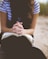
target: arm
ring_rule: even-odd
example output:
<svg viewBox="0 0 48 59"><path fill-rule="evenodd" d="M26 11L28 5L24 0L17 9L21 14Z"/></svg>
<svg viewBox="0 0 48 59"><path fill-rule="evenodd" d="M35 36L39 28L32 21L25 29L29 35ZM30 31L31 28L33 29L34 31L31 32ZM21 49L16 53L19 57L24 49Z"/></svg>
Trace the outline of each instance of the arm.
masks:
<svg viewBox="0 0 48 59"><path fill-rule="evenodd" d="M3 12L1 12L1 32L13 32L18 34L18 31L20 35L21 29L19 29L24 27L21 25L23 23L19 23L19 28L18 26L18 22L11 27L13 28L9 28L6 26L7 20L7 13Z"/></svg>
<svg viewBox="0 0 48 59"><path fill-rule="evenodd" d="M1 32L1 11L0 13L0 34Z"/></svg>
<svg viewBox="0 0 48 59"><path fill-rule="evenodd" d="M33 20L31 24L30 29L24 29L24 31L23 32L27 34L33 34L35 29L36 24L38 16L40 15L38 14L34 14L33 16Z"/></svg>
<svg viewBox="0 0 48 59"><path fill-rule="evenodd" d="M31 34L31 36L34 32L37 20L37 19L39 15L40 10L40 6L38 2L39 1L34 0L34 8L33 15L33 20L32 17L31 13L29 17L31 17L32 21L30 28L31 29L24 29L23 27L21 34Z"/></svg>
<svg viewBox="0 0 48 59"><path fill-rule="evenodd" d="M24 33L29 34L33 34L35 29L36 24L38 16L39 16L40 8L39 2L36 0L34 0L34 6L33 17L32 21L30 28L31 29L26 29L25 28ZM31 18L32 18L32 16L30 14Z"/></svg>
<svg viewBox="0 0 48 59"><path fill-rule="evenodd" d="M1 15L1 32L11 32L11 29L9 27L8 29L6 25L7 17L7 3L4 3L7 1L4 0L3 3L2 3L0 8L2 9L0 9Z"/></svg>
<svg viewBox="0 0 48 59"><path fill-rule="evenodd" d="M16 26L15 23L12 27L13 28L9 28L6 26L7 20L7 12L8 14L7 9L7 2L4 0L3 2L5 3L1 4L1 11L0 9L1 13L1 31L4 32L12 32L16 33L18 31L19 33L20 29L19 27L23 28L22 27L22 25L18 27L17 24L19 23L17 22ZM15 29L14 30L14 25L15 25ZM10 7L9 6L9 8L10 8Z"/></svg>
<svg viewBox="0 0 48 59"><path fill-rule="evenodd" d="M11 28L7 28L6 23L7 19L6 15L7 17L7 13L1 12L1 31L4 32L11 32L13 30Z"/></svg>

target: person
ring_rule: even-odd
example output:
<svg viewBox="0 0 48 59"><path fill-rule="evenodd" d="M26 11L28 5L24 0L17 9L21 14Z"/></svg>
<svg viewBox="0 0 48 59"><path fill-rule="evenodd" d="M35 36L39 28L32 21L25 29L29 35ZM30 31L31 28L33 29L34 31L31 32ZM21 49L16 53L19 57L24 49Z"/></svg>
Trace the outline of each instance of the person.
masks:
<svg viewBox="0 0 48 59"><path fill-rule="evenodd" d="M36 23L40 10L40 6L38 2L39 1L33 0L30 1L30 0L23 1L25 0L18 1L20 0L16 1L18 0L15 1L15 0L14 1L10 0L4 0L2 4L1 10L2 14L1 23L1 29L2 33L7 32L15 33L19 35L28 34L33 36L34 31L35 29ZM4 22L3 20L4 18ZM13 2L14 2L14 3L13 4Z"/></svg>
<svg viewBox="0 0 48 59"><path fill-rule="evenodd" d="M7 33L5 32L9 33L13 33L19 35L28 34L26 35L31 35L33 39L33 34L35 30L36 22L39 15L40 10L40 6L37 0L3 0L2 5L0 8L1 14L2 12L1 17L2 15L1 20L1 31L2 33ZM25 36L21 36L17 37L18 36L11 35L11 36L4 38L3 39L2 41L1 39L1 46L3 50L4 52L5 50L5 57L6 55L5 59L33 59L31 58L35 59L39 59L38 56L35 54L33 53L37 51L36 50L35 51L33 47L32 49L32 46L30 42L29 42ZM44 59L46 58L42 58L44 57L40 55L41 58L40 59ZM8 34L4 35L6 36ZM34 57L35 56L37 57Z"/></svg>
<svg viewBox="0 0 48 59"><path fill-rule="evenodd" d="M1 12L2 12L2 18L1 18L1 22L2 24L1 24L2 32L13 32L18 34L30 34L31 36L34 33L34 30L35 30L35 25L36 25L36 23L40 11L40 6L39 3L36 0L31 0L31 1L30 0L26 0L26 1L22 0L20 1L18 0L18 1L16 0L16 1L14 0L14 1L11 0L5 0L3 1L2 8L1 8ZM5 24L7 23L7 19L8 19L8 21L10 21L8 22L8 25ZM3 21L3 19L5 20ZM10 25L10 23L12 24ZM9 23L9 22L11 22ZM15 2L14 2L15 1ZM14 2L14 3L13 2ZM17 7L16 6L17 6Z"/></svg>

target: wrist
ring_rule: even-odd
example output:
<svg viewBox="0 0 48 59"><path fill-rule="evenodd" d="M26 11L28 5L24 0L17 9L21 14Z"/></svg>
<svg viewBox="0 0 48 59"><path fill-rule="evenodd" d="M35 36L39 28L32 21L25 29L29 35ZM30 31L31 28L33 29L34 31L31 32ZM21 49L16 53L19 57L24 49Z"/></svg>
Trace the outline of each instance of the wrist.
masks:
<svg viewBox="0 0 48 59"><path fill-rule="evenodd" d="M32 35L34 33L34 29L25 29L25 32L23 33L28 34Z"/></svg>

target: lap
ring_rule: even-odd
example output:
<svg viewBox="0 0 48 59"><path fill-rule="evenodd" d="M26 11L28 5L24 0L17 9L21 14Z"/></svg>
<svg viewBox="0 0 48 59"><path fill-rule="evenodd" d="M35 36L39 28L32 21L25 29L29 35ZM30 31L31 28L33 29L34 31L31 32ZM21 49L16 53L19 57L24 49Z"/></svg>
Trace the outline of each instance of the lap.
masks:
<svg viewBox="0 0 48 59"><path fill-rule="evenodd" d="M5 58L6 59L46 59L46 58L42 52L42 51L39 50L39 49L32 47L30 43L27 39L27 38L23 36L19 37L13 36L9 36L11 37L6 38L1 41L2 45L3 48L7 50L5 51L8 51L3 59Z"/></svg>
<svg viewBox="0 0 48 59"><path fill-rule="evenodd" d="M10 48L12 48L16 49L18 45L18 48L20 48L20 46L23 47L28 47L29 49L29 46L32 47L31 43L29 41L25 36L17 37L13 35L9 37L2 40L1 42L1 46L5 48L5 49ZM7 47L8 48L6 48L6 47Z"/></svg>
<svg viewBox="0 0 48 59"><path fill-rule="evenodd" d="M20 37L16 37L16 36L10 36L10 37L4 39L1 41L2 49L8 54L8 57L10 57L11 59L15 57L15 58L18 58L19 59L19 58L22 59L26 57L28 59L28 57L25 56L30 56L26 54L30 54L32 49L32 46L29 41L27 40L27 38L23 36ZM17 56L16 55L17 55ZM31 56L31 55L30 55ZM19 57L18 56L19 56Z"/></svg>

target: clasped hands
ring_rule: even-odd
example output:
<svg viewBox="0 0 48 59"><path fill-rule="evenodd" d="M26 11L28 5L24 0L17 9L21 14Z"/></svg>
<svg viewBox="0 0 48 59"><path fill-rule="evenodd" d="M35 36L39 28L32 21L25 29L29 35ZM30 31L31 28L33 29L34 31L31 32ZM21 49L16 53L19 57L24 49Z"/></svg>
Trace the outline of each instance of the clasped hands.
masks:
<svg viewBox="0 0 48 59"><path fill-rule="evenodd" d="M12 29L12 33L13 32L20 35L21 34L25 34L26 30L24 29L23 24L23 23L18 21L13 25Z"/></svg>

